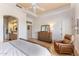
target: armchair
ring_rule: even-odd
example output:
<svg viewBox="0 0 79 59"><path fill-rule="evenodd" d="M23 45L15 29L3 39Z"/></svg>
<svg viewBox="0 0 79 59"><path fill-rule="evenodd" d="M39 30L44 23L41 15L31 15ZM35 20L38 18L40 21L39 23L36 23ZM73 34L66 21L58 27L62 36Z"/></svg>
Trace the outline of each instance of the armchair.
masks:
<svg viewBox="0 0 79 59"><path fill-rule="evenodd" d="M63 54L73 54L74 50L74 47L72 43L73 43L73 36L71 35L66 34L64 37L64 40L62 41L55 41L54 43L54 47L56 52L61 54L65 53Z"/></svg>

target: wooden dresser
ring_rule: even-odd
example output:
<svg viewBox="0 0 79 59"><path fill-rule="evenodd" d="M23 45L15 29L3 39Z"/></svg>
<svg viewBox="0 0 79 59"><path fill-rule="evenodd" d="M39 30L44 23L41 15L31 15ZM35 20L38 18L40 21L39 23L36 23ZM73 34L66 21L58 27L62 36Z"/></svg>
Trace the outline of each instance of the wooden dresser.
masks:
<svg viewBox="0 0 79 59"><path fill-rule="evenodd" d="M52 33L50 32L45 31L41 31L39 32L38 33L38 40L39 40L51 43L52 41Z"/></svg>
<svg viewBox="0 0 79 59"><path fill-rule="evenodd" d="M17 34L10 33L9 36L9 40L16 40L17 38Z"/></svg>

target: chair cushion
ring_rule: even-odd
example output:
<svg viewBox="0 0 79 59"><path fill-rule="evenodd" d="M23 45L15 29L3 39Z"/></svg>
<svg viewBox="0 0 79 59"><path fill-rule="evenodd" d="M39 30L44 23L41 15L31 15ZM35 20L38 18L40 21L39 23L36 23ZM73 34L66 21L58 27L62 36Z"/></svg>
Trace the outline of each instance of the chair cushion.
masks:
<svg viewBox="0 0 79 59"><path fill-rule="evenodd" d="M66 34L64 37L64 39L72 40L71 39L72 35L70 35Z"/></svg>
<svg viewBox="0 0 79 59"><path fill-rule="evenodd" d="M64 38L63 43L68 44L72 41L71 40L65 39Z"/></svg>

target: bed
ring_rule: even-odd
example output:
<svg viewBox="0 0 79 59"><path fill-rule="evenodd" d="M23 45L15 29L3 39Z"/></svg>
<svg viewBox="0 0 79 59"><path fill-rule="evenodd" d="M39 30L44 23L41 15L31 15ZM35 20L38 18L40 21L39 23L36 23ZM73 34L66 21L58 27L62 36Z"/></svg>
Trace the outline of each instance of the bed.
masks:
<svg viewBox="0 0 79 59"><path fill-rule="evenodd" d="M16 40L15 40L3 43L0 43L0 56L51 56L50 52L48 51L49 50L39 45L25 41L25 40L18 39Z"/></svg>

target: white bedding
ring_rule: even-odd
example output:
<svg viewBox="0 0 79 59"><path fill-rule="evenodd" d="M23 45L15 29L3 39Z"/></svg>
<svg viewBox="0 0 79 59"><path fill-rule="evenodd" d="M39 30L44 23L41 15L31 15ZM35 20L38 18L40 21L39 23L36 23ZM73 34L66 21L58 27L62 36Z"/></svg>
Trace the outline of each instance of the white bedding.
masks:
<svg viewBox="0 0 79 59"><path fill-rule="evenodd" d="M22 40L18 39L19 40L10 41L12 42L1 43L0 46L0 56L51 56L50 52L45 48L39 45L35 44Z"/></svg>
<svg viewBox="0 0 79 59"><path fill-rule="evenodd" d="M0 43L0 56L25 56L24 53L20 52L18 49L13 46L8 42L4 43Z"/></svg>

